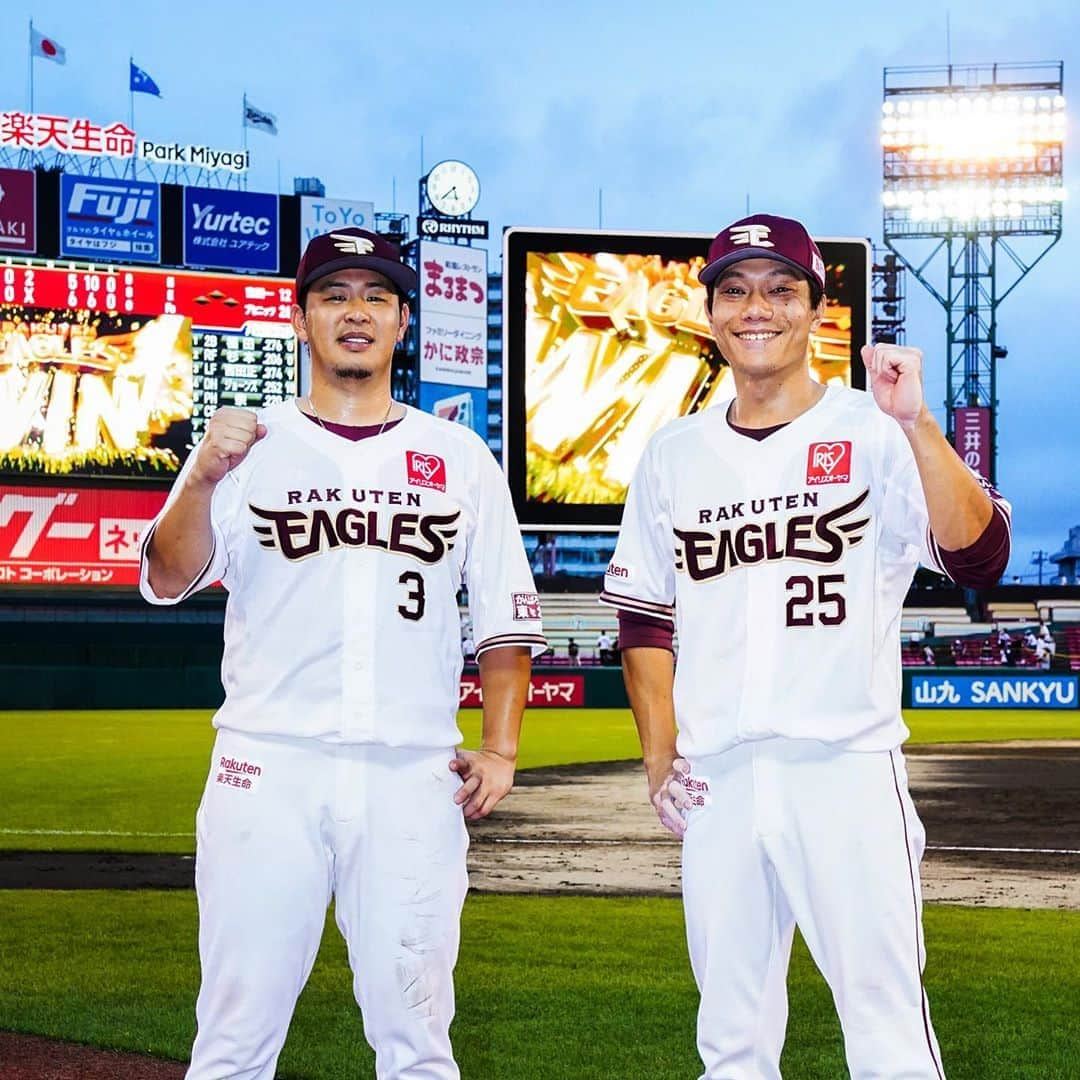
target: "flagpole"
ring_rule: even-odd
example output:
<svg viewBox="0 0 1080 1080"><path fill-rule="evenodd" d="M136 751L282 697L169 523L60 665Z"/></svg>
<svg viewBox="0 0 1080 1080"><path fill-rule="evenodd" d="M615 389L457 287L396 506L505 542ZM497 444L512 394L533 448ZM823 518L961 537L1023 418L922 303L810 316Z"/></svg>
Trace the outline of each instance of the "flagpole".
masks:
<svg viewBox="0 0 1080 1080"><path fill-rule="evenodd" d="M29 112L32 116L34 112L34 72L33 61L34 57L33 50L33 25L32 17L29 21L28 53L29 59L30 72L29 87Z"/></svg>
<svg viewBox="0 0 1080 1080"><path fill-rule="evenodd" d="M243 95L242 120L242 148L247 151L247 137L246 133L247 129L247 107L246 90Z"/></svg>
<svg viewBox="0 0 1080 1080"><path fill-rule="evenodd" d="M135 131L134 110L134 91L132 88L132 80L133 58L129 54L129 126L132 131ZM134 152L131 159L131 174L133 180L137 177L136 159Z"/></svg>

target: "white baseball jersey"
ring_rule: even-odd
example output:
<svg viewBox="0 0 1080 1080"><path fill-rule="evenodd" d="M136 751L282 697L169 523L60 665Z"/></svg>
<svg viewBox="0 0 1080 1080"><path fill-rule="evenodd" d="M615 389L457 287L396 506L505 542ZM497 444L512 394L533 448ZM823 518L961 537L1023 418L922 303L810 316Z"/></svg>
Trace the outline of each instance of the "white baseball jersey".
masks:
<svg viewBox="0 0 1080 1080"><path fill-rule="evenodd" d="M919 560L944 573L928 524L928 513L912 451L898 423L879 409L870 393L830 387L815 407L758 443L732 430L721 408L675 420L655 434L646 448L629 491L617 547L605 578L601 600L628 611L674 619L680 642L674 692L681 757L714 755L740 742L779 736L814 739L856 750L887 750L900 745L909 734L901 716L900 628L903 602Z"/></svg>
<svg viewBox="0 0 1080 1080"><path fill-rule="evenodd" d="M214 719L215 726L255 734L306 736L336 742L446 748L462 741L456 723L462 655L456 593L466 583L478 654L493 647L521 645L536 655L545 649L538 599L504 478L485 443L470 430L409 408L402 421L377 436L351 442L311 422L290 400L257 412L268 433L217 486L212 501L213 554L205 569L180 598L158 598L149 586L144 542L140 591L151 604L174 603L219 579L230 592L226 609L222 676L227 698ZM196 456L193 451L164 509L168 509Z"/></svg>

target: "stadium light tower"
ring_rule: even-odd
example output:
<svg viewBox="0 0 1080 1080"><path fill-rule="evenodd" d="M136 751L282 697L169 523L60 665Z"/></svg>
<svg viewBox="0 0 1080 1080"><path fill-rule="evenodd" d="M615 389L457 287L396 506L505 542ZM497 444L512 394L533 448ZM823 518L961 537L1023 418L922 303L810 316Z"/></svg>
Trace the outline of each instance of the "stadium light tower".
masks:
<svg viewBox="0 0 1080 1080"><path fill-rule="evenodd" d="M945 309L947 324L947 432L962 457L991 480L996 479L996 362L1008 353L997 341L997 307L1060 238L1064 198L1062 154L1066 125L1062 62L1055 63L885 68L882 114L884 241ZM937 287L930 278L933 272L941 282L940 262L944 262L944 281Z"/></svg>

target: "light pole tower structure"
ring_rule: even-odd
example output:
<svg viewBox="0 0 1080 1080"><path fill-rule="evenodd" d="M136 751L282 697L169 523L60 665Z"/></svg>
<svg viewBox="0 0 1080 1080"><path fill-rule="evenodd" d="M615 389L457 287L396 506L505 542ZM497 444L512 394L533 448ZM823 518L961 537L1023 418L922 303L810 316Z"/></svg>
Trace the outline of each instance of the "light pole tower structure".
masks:
<svg viewBox="0 0 1080 1080"><path fill-rule="evenodd" d="M947 434L964 460L992 481L996 478L997 425L996 363L1008 354L997 338L997 308L1060 238L1064 197L1062 154L1066 123L1062 62L1028 64L1008 63L884 69L882 115L884 242L945 309L947 336Z"/></svg>

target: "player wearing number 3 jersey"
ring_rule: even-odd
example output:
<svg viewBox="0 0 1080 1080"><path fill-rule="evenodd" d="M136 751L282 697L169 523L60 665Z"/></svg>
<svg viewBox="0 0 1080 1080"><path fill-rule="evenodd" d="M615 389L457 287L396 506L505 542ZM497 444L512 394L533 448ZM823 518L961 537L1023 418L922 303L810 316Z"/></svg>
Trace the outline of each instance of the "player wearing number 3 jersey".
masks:
<svg viewBox="0 0 1080 1080"><path fill-rule="evenodd" d="M202 978L189 1079L272 1078L295 1003L315 960L330 898L348 947L355 992L380 1079L452 1080L458 1076L449 1041L459 917L466 890L466 820L485 816L511 787L532 655L545 649L537 597L503 477L486 445L470 431L391 401L390 362L410 318L406 296L417 281L392 244L372 233L350 228L312 239L298 267L294 328L311 353L311 394L257 411L221 408L192 452L144 546L141 591L152 603L175 603L219 578L228 591L222 676L227 698L213 720L218 735L197 821L196 881ZM467 584L484 700L482 748L455 751L462 652L457 592Z"/></svg>
<svg viewBox="0 0 1080 1080"><path fill-rule="evenodd" d="M817 384L807 366L809 336L824 316L825 266L817 246L797 221L755 214L718 234L701 273L712 332L730 367L737 395L730 404L674 421L651 439L633 480L602 599L618 608L625 678L643 748L650 797L664 825L683 838L683 890L691 962L701 994L697 1040L707 1080L772 1080L777 1077L787 1018L786 971L796 923L835 997L852 1077L942 1080L944 1073L921 981L924 959L918 869L925 836L908 793L901 745L908 734L901 715L900 626L904 598L919 560L973 588L997 581L1009 557L1009 506L958 459L923 402L919 350L889 345L863 349L870 393ZM673 623L679 634L678 666L673 670Z"/></svg>

